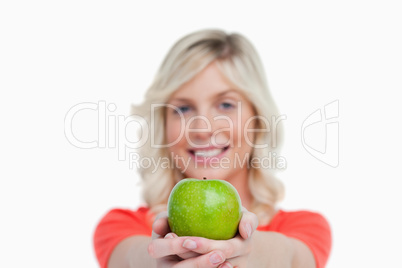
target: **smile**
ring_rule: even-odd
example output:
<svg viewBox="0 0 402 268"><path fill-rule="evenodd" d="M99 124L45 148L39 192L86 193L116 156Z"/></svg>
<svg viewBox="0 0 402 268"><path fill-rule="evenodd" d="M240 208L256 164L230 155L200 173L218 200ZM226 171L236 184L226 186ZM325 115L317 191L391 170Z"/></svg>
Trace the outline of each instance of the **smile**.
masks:
<svg viewBox="0 0 402 268"><path fill-rule="evenodd" d="M223 154L229 147L228 145L227 147L219 148L200 149L197 149L189 150L190 154L191 154L198 158L206 158L217 157Z"/></svg>

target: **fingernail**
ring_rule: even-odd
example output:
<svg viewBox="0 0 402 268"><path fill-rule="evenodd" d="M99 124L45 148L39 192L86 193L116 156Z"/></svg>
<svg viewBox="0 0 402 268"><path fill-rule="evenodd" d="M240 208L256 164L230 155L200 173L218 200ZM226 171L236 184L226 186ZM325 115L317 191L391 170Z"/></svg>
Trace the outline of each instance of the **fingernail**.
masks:
<svg viewBox="0 0 402 268"><path fill-rule="evenodd" d="M221 263L224 261L223 257L219 254L217 253L215 253L211 255L210 258L210 262L214 265Z"/></svg>
<svg viewBox="0 0 402 268"><path fill-rule="evenodd" d="M247 223L246 226L247 237L249 238L251 235L252 229L250 223Z"/></svg>
<svg viewBox="0 0 402 268"><path fill-rule="evenodd" d="M169 233L163 238L165 238L169 239L174 238L172 234L170 233Z"/></svg>
<svg viewBox="0 0 402 268"><path fill-rule="evenodd" d="M222 268L233 268L233 267L230 263L227 263L223 264L224 265L220 267Z"/></svg>
<svg viewBox="0 0 402 268"><path fill-rule="evenodd" d="M197 246L196 242L190 239L186 239L183 243L182 247L183 246L185 248L192 250L197 248Z"/></svg>

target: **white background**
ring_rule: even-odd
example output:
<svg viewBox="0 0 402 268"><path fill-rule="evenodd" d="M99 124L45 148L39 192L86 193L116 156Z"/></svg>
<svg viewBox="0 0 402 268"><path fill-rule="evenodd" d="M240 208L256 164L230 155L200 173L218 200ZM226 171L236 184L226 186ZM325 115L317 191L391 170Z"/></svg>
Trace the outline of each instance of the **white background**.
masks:
<svg viewBox="0 0 402 268"><path fill-rule="evenodd" d="M283 155L287 159L288 169L278 174L287 187L287 199L280 205L285 209L308 209L321 212L328 218L333 230L333 250L327 267L402 267L400 255L402 234L401 203L401 136L400 117L402 113L400 100L402 65L401 41L402 9L397 1L273 1L204 1L190 3L186 1L150 1L146 3L126 1L4 1L0 4L0 114L1 118L0 145L1 162L0 175L0 259L2 267L97 267L92 247L92 235L97 222L112 207L136 208L140 203L138 184L139 178L127 161L119 161L116 148L79 149L69 144L64 133L64 119L70 108L82 102L115 104L117 108L110 116L128 116L131 104L140 102L166 52L177 39L192 31L205 28L218 28L242 33L252 41L263 59L271 89L281 111L288 118L284 123L286 137ZM339 100L339 167L333 168L312 157L303 147L301 141L301 127L304 120L316 110L335 100ZM74 133L82 140L95 140L97 133L97 114L89 111L75 118Z"/></svg>

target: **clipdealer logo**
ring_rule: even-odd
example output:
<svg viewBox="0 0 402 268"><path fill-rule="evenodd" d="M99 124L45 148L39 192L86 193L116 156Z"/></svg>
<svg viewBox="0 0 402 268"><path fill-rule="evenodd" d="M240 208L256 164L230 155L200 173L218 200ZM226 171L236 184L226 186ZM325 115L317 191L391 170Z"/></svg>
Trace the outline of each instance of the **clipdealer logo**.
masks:
<svg viewBox="0 0 402 268"><path fill-rule="evenodd" d="M65 116L64 125L64 133L67 140L70 144L78 148L84 149L103 148L117 148L119 161L133 160L138 159L136 153L129 150L135 150L145 145L150 137L152 148L164 148L170 145L162 144L155 144L154 139L154 132L157 127L152 119L150 125L145 119L138 115L124 116L115 113L117 106L113 103L107 104L105 100L97 103L87 102L80 103L71 107ZM327 165L336 168L339 164L339 100L335 100L316 110L307 117L303 122L301 128L301 141L302 145L307 152L315 158ZM88 140L80 138L74 131L74 118L81 112L97 113L97 135ZM276 141L276 130L277 126L281 121L286 119L285 115L274 118L270 121L265 118L258 118L259 120L264 119L267 130L272 136L273 141ZM156 104L151 107L151 114L154 114L154 110L169 104ZM248 140L248 144L259 148L260 145L251 144ZM225 118L216 118L213 120L228 120ZM136 128L136 133L131 132L129 131ZM285 159L280 156L275 156L274 159L281 158ZM171 109L177 109L177 107L172 106ZM185 123L183 118L183 125L185 128ZM184 127L181 134L184 135Z"/></svg>
<svg viewBox="0 0 402 268"><path fill-rule="evenodd" d="M105 101L100 101L97 103L86 102L77 104L70 108L65 117L64 124L64 133L67 140L70 144L78 148L84 149L103 148L117 148L118 152L118 160L122 161L126 161L126 152L127 148L135 149L139 148L145 144L150 130L148 125L145 119L137 115L126 116L115 114L117 107L113 102L107 105ZM84 112L97 113L97 136L90 140L82 140L74 131L74 118L80 113L86 113ZM127 136L128 130L130 127L138 130L141 135L138 140L133 140Z"/></svg>
<svg viewBox="0 0 402 268"><path fill-rule="evenodd" d="M222 145L216 139L219 133L226 131L228 138L227 145L241 147L242 138L234 142L236 136L244 135L246 144L254 148L267 148L269 144L254 144L254 142L249 140L248 134L252 132L263 132L267 133L272 141L271 145L274 149L277 145L277 129L279 124L286 119L286 115L274 116L267 118L259 115L253 116L246 121L243 129L234 127L233 119L237 122L241 122L242 110L241 102L238 103L238 111L235 119L229 117L224 115L218 115L211 119L200 115L186 120L179 107L169 104L151 104L150 111L150 122L138 115L123 116L116 113L117 107L114 103L107 104L105 100L97 103L85 102L74 105L68 111L65 116L64 125L64 133L68 142L75 147L85 149L101 148L118 149L118 161L126 161L127 158L135 163L139 160L138 155L135 150L140 148L150 141L149 145L153 148L166 148L173 145L178 142L184 137L190 145L195 146L186 130L191 129L191 132L198 132L213 131L210 142L214 146ZM156 118L156 110L165 108L174 109L180 117L181 122L179 138L169 144L157 144L155 136L159 128ZM82 126L86 127L85 122L84 125L75 124L80 116L90 114L97 117L95 120L93 116L91 122L97 125L97 133L89 138L80 137L79 132L82 131ZM264 165L269 162L275 166L285 166L283 157L274 154L259 160ZM200 120L206 124L206 129L194 129L189 127L194 120ZM227 128L213 130L212 124L217 121L225 122L221 124L229 125ZM254 129L251 121L259 120L263 128ZM146 161L161 161L159 160L141 159L142 163Z"/></svg>
<svg viewBox="0 0 402 268"><path fill-rule="evenodd" d="M307 117L302 124L301 131L301 141L303 146L308 153L318 160L329 166L336 168L339 164L339 100L335 100L316 110Z"/></svg>

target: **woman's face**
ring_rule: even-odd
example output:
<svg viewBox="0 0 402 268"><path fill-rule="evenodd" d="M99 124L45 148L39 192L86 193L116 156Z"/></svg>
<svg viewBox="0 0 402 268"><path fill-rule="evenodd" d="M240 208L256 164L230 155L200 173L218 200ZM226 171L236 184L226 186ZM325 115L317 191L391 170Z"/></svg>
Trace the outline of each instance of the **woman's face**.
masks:
<svg viewBox="0 0 402 268"><path fill-rule="evenodd" d="M176 166L186 177L216 179L221 179L229 181L241 178L247 178L247 169L254 142L254 137L256 122L255 113L252 105L221 73L215 64L210 64L200 73L187 83L182 86L171 96L166 109L166 139L169 146L169 151Z"/></svg>

